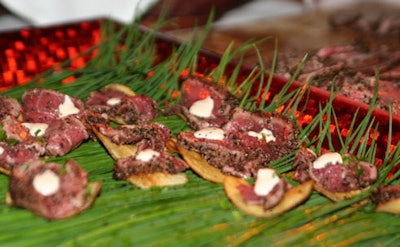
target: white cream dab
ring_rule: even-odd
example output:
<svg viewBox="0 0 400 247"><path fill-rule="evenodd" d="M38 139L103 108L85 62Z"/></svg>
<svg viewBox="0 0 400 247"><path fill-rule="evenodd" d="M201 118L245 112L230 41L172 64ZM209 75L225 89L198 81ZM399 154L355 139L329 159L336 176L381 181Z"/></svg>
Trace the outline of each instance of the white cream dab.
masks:
<svg viewBox="0 0 400 247"><path fill-rule="evenodd" d="M248 134L250 136L255 137L261 140L265 140L267 142L276 141L276 137L273 135L272 131L267 129L263 128L261 132L249 131Z"/></svg>
<svg viewBox="0 0 400 247"><path fill-rule="evenodd" d="M274 169L266 168L262 168L264 169L259 169L257 173L257 178L255 182L254 188L254 192L258 195L261 196L265 196L269 194L275 186L279 183L280 179L280 178L276 173Z"/></svg>
<svg viewBox="0 0 400 247"><path fill-rule="evenodd" d="M335 152L328 152L330 153L326 153L318 157L313 163L313 168L318 169L324 168L325 167L329 164L333 164L334 165L338 163L343 163L343 161L342 157L339 153Z"/></svg>
<svg viewBox="0 0 400 247"><path fill-rule="evenodd" d="M49 196L57 192L60 186L60 179L58 175L52 171L51 170L47 170L42 173L35 176L33 180L33 186L35 190L44 196Z"/></svg>
<svg viewBox="0 0 400 247"><path fill-rule="evenodd" d="M199 100L193 103L189 109L189 112L193 115L198 116L196 117L208 118L212 116L212 111L214 107L214 101L210 96L202 100Z"/></svg>
<svg viewBox="0 0 400 247"><path fill-rule="evenodd" d="M140 160L145 162L149 161L154 158L159 156L160 154L160 153L154 150L150 149L146 149L144 150L139 152L136 156L136 160Z"/></svg>
<svg viewBox="0 0 400 247"><path fill-rule="evenodd" d="M32 136L43 136L46 131L47 127L48 129L48 124L44 123L22 123L22 125L29 129L29 134Z"/></svg>
<svg viewBox="0 0 400 247"><path fill-rule="evenodd" d="M210 140L223 140L225 137L225 132L221 128L211 127L207 127L209 128L204 128L199 130L194 133L194 136L197 138L202 138Z"/></svg>
<svg viewBox="0 0 400 247"><path fill-rule="evenodd" d="M79 113L80 110L76 107L71 99L68 95L65 95L63 103L59 105L59 118L65 117L70 115Z"/></svg>
<svg viewBox="0 0 400 247"><path fill-rule="evenodd" d="M121 103L121 99L119 98L113 97L115 98L112 98L108 99L106 103L108 104L106 105L113 106L114 106Z"/></svg>

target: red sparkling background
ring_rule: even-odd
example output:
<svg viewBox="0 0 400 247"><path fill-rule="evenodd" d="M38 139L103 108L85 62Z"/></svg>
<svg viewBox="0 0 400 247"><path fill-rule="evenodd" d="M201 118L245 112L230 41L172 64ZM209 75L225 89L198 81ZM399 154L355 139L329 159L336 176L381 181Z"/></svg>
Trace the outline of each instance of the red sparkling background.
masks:
<svg viewBox="0 0 400 247"><path fill-rule="evenodd" d="M100 40L100 21L94 21L92 22L84 22L64 26L44 28L30 28L17 31L1 33L0 38L0 92L15 86L22 85L26 83L35 76L53 67L62 61L69 58L74 58L81 52L86 51ZM82 67L90 57L75 58L69 66L73 69Z"/></svg>

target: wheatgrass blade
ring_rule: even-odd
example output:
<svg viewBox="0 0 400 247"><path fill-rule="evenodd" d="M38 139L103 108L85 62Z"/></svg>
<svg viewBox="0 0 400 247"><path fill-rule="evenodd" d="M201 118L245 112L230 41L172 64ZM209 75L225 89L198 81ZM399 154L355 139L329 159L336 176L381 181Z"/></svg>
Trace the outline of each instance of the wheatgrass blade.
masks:
<svg viewBox="0 0 400 247"><path fill-rule="evenodd" d="M258 109L257 102L258 97L251 96L251 94L254 84L258 78L262 77L260 73L257 68L254 68L249 74L249 75L244 81L240 83L240 85L236 91L241 90L240 94L236 93L241 100L239 104L239 107L243 107L243 108L251 110ZM260 86L261 88L261 83Z"/></svg>
<svg viewBox="0 0 400 247"><path fill-rule="evenodd" d="M296 69L296 70L293 74L287 81L285 84L276 95L275 94L273 98L271 101L270 105L266 106L263 110L272 112L279 108L282 105L288 102L288 100L296 93L294 92L290 92L289 90L295 80L300 72L303 65L304 65L307 56L304 56L304 57ZM267 82L267 87L271 86L272 81L272 77L268 83Z"/></svg>
<svg viewBox="0 0 400 247"><path fill-rule="evenodd" d="M269 75L266 86L264 88L264 95L261 95L260 87L259 90L256 95L259 99L261 96L260 109L264 109L265 105L266 94L269 92L273 79L272 75L275 73L276 66L278 57L278 53L279 49L278 39L275 39L275 46L273 58L271 67L269 71ZM258 60L261 66L261 68L264 68L263 59L261 55L261 54L257 51ZM263 85L264 83L264 77L262 77L260 83L260 85Z"/></svg>
<svg viewBox="0 0 400 247"><path fill-rule="evenodd" d="M256 49L255 45L258 43L261 43L266 41L270 38L266 38L258 41L247 41L243 43L238 47L234 49L234 42L232 41L225 49L220 59L218 66L214 70L209 73L209 75L215 82L220 82L225 81L224 86L225 85L229 88L237 88L237 83L234 79L236 78L231 74L227 74L228 70L231 65L232 61L237 61L236 68L240 68L243 62L243 58L253 49Z"/></svg>

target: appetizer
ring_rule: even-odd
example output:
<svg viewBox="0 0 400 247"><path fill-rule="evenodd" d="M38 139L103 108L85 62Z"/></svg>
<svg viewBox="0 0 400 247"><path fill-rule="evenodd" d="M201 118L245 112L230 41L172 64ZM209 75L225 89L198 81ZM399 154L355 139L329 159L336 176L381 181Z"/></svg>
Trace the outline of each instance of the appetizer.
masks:
<svg viewBox="0 0 400 247"><path fill-rule="evenodd" d="M137 187L144 189L146 188L182 184L188 182L188 178L184 171L188 169L187 164L182 160L174 156L166 151L166 145L167 141L170 137L170 131L166 126L155 123L141 123L137 125L123 125L113 128L109 126L103 126L98 129L94 128L94 131L99 139L103 144L115 161L114 166L114 178L126 180Z"/></svg>
<svg viewBox="0 0 400 247"><path fill-rule="evenodd" d="M87 172L83 171L80 167L74 160L70 160L63 165L52 163L45 163L39 160L35 160L25 164L15 167L11 171L9 179L9 191L7 195L7 203L12 206L25 208L31 211L35 214L51 220L67 218L78 214L92 206L101 189L101 182L89 182Z"/></svg>
<svg viewBox="0 0 400 247"><path fill-rule="evenodd" d="M227 176L224 181L224 189L227 196L235 206L247 215L258 217L270 217L278 215L290 210L308 199L311 194L313 182L310 180L296 187L292 187L287 181L279 176L273 169L267 168L258 169L254 185L249 184L245 180L231 176Z"/></svg>
<svg viewBox="0 0 400 247"><path fill-rule="evenodd" d="M400 185L393 185L385 186L381 185L372 192L371 196L372 202L376 204L375 211L378 212L382 212L394 214L400 214Z"/></svg>
<svg viewBox="0 0 400 247"><path fill-rule="evenodd" d="M269 163L293 152L297 147L297 137L298 131L295 125L282 116L266 112L250 112L236 107L229 121L219 128L215 127L210 127L204 128L194 131L188 131L182 132L177 135L177 140L180 150L187 150L199 153L204 160L211 166L218 168L225 174L246 178L254 176L256 171L260 168L266 167ZM186 152L181 154L185 156Z"/></svg>
<svg viewBox="0 0 400 247"><path fill-rule="evenodd" d="M77 114L84 110L84 103L79 99L62 93L57 91L43 88L34 88L25 92L22 96L22 113L24 122L37 123L42 123L51 124L53 121L64 118L64 117Z"/></svg>
<svg viewBox="0 0 400 247"><path fill-rule="evenodd" d="M77 98L53 90L41 88L34 88L25 92L22 97L22 106L23 124L30 129L32 135L41 136L45 143L46 154L50 156L63 156L80 145L84 141L89 138L89 130L81 116L85 111L84 102Z"/></svg>
<svg viewBox="0 0 400 247"><path fill-rule="evenodd" d="M181 154L188 163L197 172L205 172L198 175L206 179L210 176L206 175L209 166L217 168L224 174L246 178L253 177L258 169L265 167L272 161L276 160L294 151L297 147L298 130L296 125L284 116L267 112L251 112L237 107L237 101L229 91L218 84L193 78L189 78L182 83L182 97L178 106L172 107L174 109L181 109L176 114L184 115L184 119L194 130L182 132L177 135L177 145ZM206 162L189 162L194 156L189 151L197 152ZM223 176L218 175L212 182L223 182Z"/></svg>
<svg viewBox="0 0 400 247"><path fill-rule="evenodd" d="M326 152L319 156L318 156L310 149L302 148L296 155L294 163L295 172L294 179L300 182L304 182L310 179L314 181L314 189L334 201L338 201L350 198L369 188L378 178L378 171L375 165L358 159L355 156L348 154L343 155L336 152Z"/></svg>
<svg viewBox="0 0 400 247"><path fill-rule="evenodd" d="M106 114L109 119L120 124L132 124L141 121L148 121L157 117L158 113L158 105L153 99L146 95L137 95L127 86L120 84L109 84L98 91L92 92L89 96L86 102L86 105L91 112L97 113Z"/></svg>
<svg viewBox="0 0 400 247"><path fill-rule="evenodd" d="M114 167L114 179L124 179L140 188L147 188L157 186L157 187L187 183L189 178L183 172L188 169L188 165L181 159L165 151L156 151L152 149L146 149L140 151L133 155L116 160Z"/></svg>
<svg viewBox="0 0 400 247"><path fill-rule="evenodd" d="M19 143L11 145L5 141L0 141L0 172L4 174L9 175L12 169L17 166L28 163L31 161L39 159L40 153L34 148L29 144Z"/></svg>
<svg viewBox="0 0 400 247"><path fill-rule="evenodd" d="M113 171L114 178L120 180L125 180L138 187L143 189L158 186L165 186L181 184L188 182L188 176L183 172L189 168L187 164L181 159L168 152L166 148L167 141L171 138L171 131L167 126L157 123L153 123L145 121L139 121L134 125L125 124L113 127L107 122L103 122L100 120L95 123L91 123L93 131L115 161ZM114 88L120 84L114 84Z"/></svg>

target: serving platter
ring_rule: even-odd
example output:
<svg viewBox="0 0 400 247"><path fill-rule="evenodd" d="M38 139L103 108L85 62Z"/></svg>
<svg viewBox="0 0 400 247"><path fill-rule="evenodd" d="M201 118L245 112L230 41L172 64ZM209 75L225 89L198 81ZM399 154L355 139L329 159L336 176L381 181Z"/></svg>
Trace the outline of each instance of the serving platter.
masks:
<svg viewBox="0 0 400 247"><path fill-rule="evenodd" d="M112 159L98 141L89 141L60 160L74 158L90 175L90 180L103 182L102 192L92 208L73 218L57 221L49 221L33 215L26 210L7 206L5 202L8 180L7 175L0 176L0 243L4 245L21 246L47 245L56 246L108 246L112 244L119 246L186 246L199 245L222 246L252 246L257 245L286 246L305 245L311 246L332 245L340 246L389 245L399 237L397 216L374 212L371 204L361 207L350 207L355 201L334 203L314 192L308 201L288 213L268 219L260 219L244 215L232 205L225 195L221 185L202 180L195 173L188 171L189 183L178 186L140 190L123 181L117 181L112 178ZM2 66L0 84L4 94L16 97L32 83L46 82L46 77L61 78L51 86L67 93L78 94L83 97L89 93L83 91L87 85L73 86L77 77L72 72L85 67L99 51L91 48L95 45L100 49L103 31L102 26L105 21L99 20L39 29L27 29L3 34L0 39ZM301 88L307 89L306 97L300 101L303 106L297 117L303 125L318 115L325 104L333 104L341 132L344 136L353 121L360 122L371 111L369 106L337 95L333 100L330 92L312 87L305 88L303 83L294 81L288 88L288 92ZM375 140L377 144L376 158L384 161L388 146L394 150L400 138L399 134L391 131L400 127L400 118L390 115L388 111L374 110L372 114L378 124ZM201 76L210 72L224 61L222 57L200 49L196 56L195 71L176 67L172 68L174 78L178 81L182 74L191 73ZM184 56L173 57L181 46L187 46L157 33L154 40L154 64L161 64L165 61L173 62L170 58L178 59ZM253 67L233 61L226 65L224 73L228 75L237 73L237 83L242 83L254 71ZM288 85L288 80L272 74L272 83L269 90L271 100ZM146 87L139 81L125 82L137 90ZM166 124L179 120L160 118ZM253 82L254 92L261 82L257 80ZM140 28L141 33L151 32ZM62 63L68 58L73 60ZM84 55L76 56L83 51ZM332 123L333 129L338 127ZM356 114L359 119L354 120Z"/></svg>

